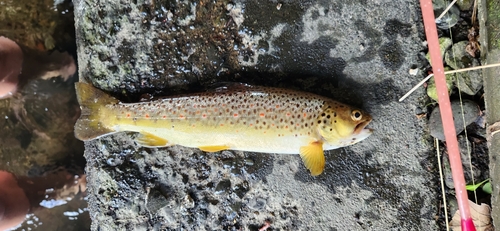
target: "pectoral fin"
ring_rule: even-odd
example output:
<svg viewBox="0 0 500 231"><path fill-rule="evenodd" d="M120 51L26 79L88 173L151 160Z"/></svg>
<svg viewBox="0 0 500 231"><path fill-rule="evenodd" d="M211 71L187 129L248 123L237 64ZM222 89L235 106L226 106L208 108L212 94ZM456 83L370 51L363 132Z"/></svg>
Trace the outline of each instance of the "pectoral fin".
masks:
<svg viewBox="0 0 500 231"><path fill-rule="evenodd" d="M201 150L207 152L216 152L229 149L230 147L226 145L217 145L215 146L205 146L197 147Z"/></svg>
<svg viewBox="0 0 500 231"><path fill-rule="evenodd" d="M306 168L310 170L312 176L316 176L322 173L324 169L325 163L324 150L323 152L322 142L313 142L306 146L301 147L300 150L300 155L306 167Z"/></svg>
<svg viewBox="0 0 500 231"><path fill-rule="evenodd" d="M137 138L136 137L136 142L142 146L149 147L164 147L168 145L168 141L167 140L152 134L151 133L141 132Z"/></svg>

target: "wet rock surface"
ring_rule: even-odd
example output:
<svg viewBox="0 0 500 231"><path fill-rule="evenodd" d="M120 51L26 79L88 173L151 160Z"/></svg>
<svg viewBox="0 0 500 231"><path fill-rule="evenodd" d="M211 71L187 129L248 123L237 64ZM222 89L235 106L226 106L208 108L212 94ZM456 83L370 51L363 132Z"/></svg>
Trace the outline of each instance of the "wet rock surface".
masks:
<svg viewBox="0 0 500 231"><path fill-rule="evenodd" d="M500 69L498 68L489 68L484 71L484 91L485 107L487 111L488 115L486 119L487 127L486 129L489 153L489 165L491 180L491 184L493 192L491 195L491 201L492 209L491 216L495 227L500 227L500 197L499 198L500 185L498 167L500 164L498 155L500 148L500 137L498 132L493 135L493 132L498 131L498 127L500 119L500 101L497 100L500 98L500 91L497 90L500 85L500 80L498 76ZM480 4L478 8L480 25L480 42L482 45L482 53L483 63L496 63L500 58L500 34L497 33L496 27L500 22L499 14L500 10L500 3L493 1L487 1L486 4Z"/></svg>
<svg viewBox="0 0 500 231"><path fill-rule="evenodd" d="M7 65L0 64L0 92L9 91L0 101L0 174L4 180L8 176L16 178L16 183L10 185L0 184L0 201L9 201L10 206L1 202L0 230L57 230L63 227L67 230L90 230L90 218L87 209L85 190L84 157L84 143L74 138L73 130L74 124L80 113L79 106L74 93L74 83L78 78L75 74L76 43L75 39L73 5L71 1L62 1L44 0L38 1L20 0L18 1L1 1L0 6L0 48L0 62ZM6 50L6 39L15 41L21 53L10 49ZM29 201L28 209L23 208L23 201ZM3 210L9 211L7 215Z"/></svg>
<svg viewBox="0 0 500 231"><path fill-rule="evenodd" d="M434 79L430 80L432 81L428 81L427 88L427 95L432 99L437 102L438 100L438 94L436 86ZM445 75L446 86L448 90L448 93L451 94L451 93L454 88L455 76L453 75ZM447 71L450 69L446 67L445 66L445 71Z"/></svg>
<svg viewBox="0 0 500 231"><path fill-rule="evenodd" d="M466 182L471 185L476 184L484 180L489 178L489 173L488 169L483 167L488 165L487 157L488 155L488 150L486 144L485 139L474 138L474 134L467 134L472 138L468 139L462 135L458 136L458 139L463 167L464 175ZM441 150L443 154L442 161L444 172L444 176L446 186L451 189L455 188L452 177L451 173L451 169L449 163L449 159L446 151L444 147ZM449 211L455 211L454 209Z"/></svg>
<svg viewBox="0 0 500 231"><path fill-rule="evenodd" d="M89 202L93 230L144 229L179 230L257 230L269 220L272 230L435 230L436 190L433 172L434 160L425 130L425 122L414 117L425 91L414 94L404 103L397 102L398 98L419 81L421 76L410 76L407 71L413 66L421 66L415 54L423 49L419 7L414 1L302 1L272 2L221 1L213 2L174 1L134 2L111 1L107 3L79 0L75 5L80 71L82 78L126 101L137 101L142 94L164 95L197 91L212 83L232 81L305 90L330 97L368 110L375 120L368 126L376 132L366 140L350 147L327 152L325 172L317 177L311 177L297 155L279 155L228 151L212 154L178 146L156 149L139 147L133 141L134 134L122 133L86 143Z"/></svg>
<svg viewBox="0 0 500 231"><path fill-rule="evenodd" d="M464 100L462 101L456 100L451 102L451 106L453 114L453 118L456 132L457 135L464 131L465 127L474 122L478 119L481 114L479 106L474 102L470 100ZM429 119L429 123L430 135L444 142L445 138L442 122L441 119L440 107L435 107L432 112Z"/></svg>
<svg viewBox="0 0 500 231"><path fill-rule="evenodd" d="M439 20L436 20L436 24L439 29L443 29L445 30L450 28L457 24L457 23L460 19L460 10L458 6L457 5L453 5ZM447 1L439 0L432 0L435 17L437 18L443 13L448 6L449 3Z"/></svg>
<svg viewBox="0 0 500 231"><path fill-rule="evenodd" d="M440 37L439 40L439 44L441 57L445 58L444 57L444 56L447 50L451 47L453 43L452 39L445 37ZM426 58L430 64L431 62L430 55L427 51Z"/></svg>
<svg viewBox="0 0 500 231"><path fill-rule="evenodd" d="M462 41L452 45L452 49L450 49L445 55L445 62L451 67L456 70L464 68L474 67L480 65L477 59L473 57L468 53L466 51L466 47L469 41ZM457 88L462 92L469 95L474 95L479 92L483 85L483 79L481 70L475 70L473 71L462 72L454 74Z"/></svg>

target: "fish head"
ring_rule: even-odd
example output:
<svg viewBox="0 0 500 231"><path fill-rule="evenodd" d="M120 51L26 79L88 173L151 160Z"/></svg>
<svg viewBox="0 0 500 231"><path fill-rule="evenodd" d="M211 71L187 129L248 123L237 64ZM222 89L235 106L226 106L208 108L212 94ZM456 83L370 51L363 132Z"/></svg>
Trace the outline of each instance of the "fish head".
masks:
<svg viewBox="0 0 500 231"><path fill-rule="evenodd" d="M318 118L318 127L319 133L324 141L331 146L336 147L344 147L358 142L365 139L372 134L373 130L365 127L372 121L372 118L366 111L335 102L328 103L328 101L322 112Z"/></svg>

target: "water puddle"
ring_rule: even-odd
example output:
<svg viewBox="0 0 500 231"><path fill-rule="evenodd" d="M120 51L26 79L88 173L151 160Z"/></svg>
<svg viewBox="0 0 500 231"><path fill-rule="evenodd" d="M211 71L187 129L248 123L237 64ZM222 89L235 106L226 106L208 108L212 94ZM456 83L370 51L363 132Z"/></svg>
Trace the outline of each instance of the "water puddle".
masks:
<svg viewBox="0 0 500 231"><path fill-rule="evenodd" d="M73 133L73 126L80 113L74 90L74 83L78 78L76 74L76 49L74 32L73 9L71 1L25 0L0 2L0 14L3 18L0 24L0 230L90 230L90 218L87 210L85 164L83 156L83 143L75 139ZM8 68L20 66L21 69L12 70Z"/></svg>

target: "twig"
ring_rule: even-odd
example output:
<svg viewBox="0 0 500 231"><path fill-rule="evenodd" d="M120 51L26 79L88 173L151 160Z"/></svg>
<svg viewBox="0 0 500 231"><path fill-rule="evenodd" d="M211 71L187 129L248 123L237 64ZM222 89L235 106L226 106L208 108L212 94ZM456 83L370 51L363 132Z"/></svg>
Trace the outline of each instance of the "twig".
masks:
<svg viewBox="0 0 500 231"><path fill-rule="evenodd" d="M479 1L475 0L474 3L472 15L471 19L472 23L472 25L475 25L477 17L477 8L478 10L477 3Z"/></svg>
<svg viewBox="0 0 500 231"><path fill-rule="evenodd" d="M421 81L415 86L411 89L403 96L399 99L399 102L401 102L405 99L410 95L417 89L427 81L433 76L435 75L433 74L431 74L429 75Z"/></svg>
<svg viewBox="0 0 500 231"><path fill-rule="evenodd" d="M496 67L500 66L500 63L495 63L497 64L492 64L480 66L473 67L456 70L446 71L445 70L444 74L451 74L468 71L482 69L487 68ZM432 77L435 74L430 74L411 89L403 96L399 99L399 102L401 102L414 92L417 89Z"/></svg>
<svg viewBox="0 0 500 231"><path fill-rule="evenodd" d="M435 138L435 143L437 154L437 158L439 170L440 179L442 195L443 200L444 214L446 222L446 230L448 231L450 230L449 225L447 209L447 205L445 191L444 184L444 180L441 162L441 158L440 151L439 142L437 138Z"/></svg>
<svg viewBox="0 0 500 231"><path fill-rule="evenodd" d="M456 70L446 71L445 70L444 74L450 74L462 72L481 69L487 68L496 67L500 66L500 63L495 63L497 64L491 64L480 66L473 67Z"/></svg>
<svg viewBox="0 0 500 231"><path fill-rule="evenodd" d="M435 19L435 21L437 21L441 19L451 8L455 3L457 0L453 0L448 6L441 14L440 16Z"/></svg>

